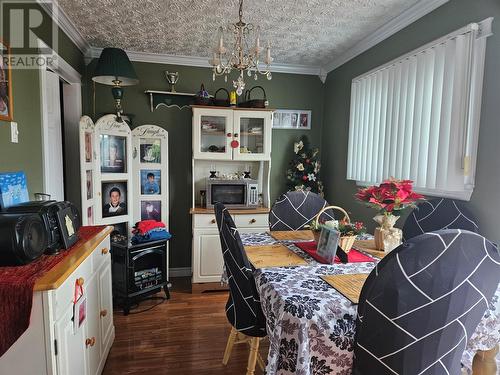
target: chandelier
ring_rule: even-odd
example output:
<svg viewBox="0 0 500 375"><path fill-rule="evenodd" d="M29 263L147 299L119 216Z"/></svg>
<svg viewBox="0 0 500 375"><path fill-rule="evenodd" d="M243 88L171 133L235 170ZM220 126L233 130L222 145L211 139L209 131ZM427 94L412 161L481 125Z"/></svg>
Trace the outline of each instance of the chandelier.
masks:
<svg viewBox="0 0 500 375"><path fill-rule="evenodd" d="M239 21L229 26L227 30L227 34L234 36L234 44L232 50L228 50L224 43L224 35L225 31L223 27L219 27L218 36L218 45L214 48L213 57L209 62L213 69L213 80L215 81L216 77L224 75L227 83L227 78L233 69L239 71L238 79L233 81L233 85L238 95L242 94L245 87L244 74L246 70L248 77L253 76L256 81L258 78L258 74L265 75L268 80L272 80L272 75L270 70L270 66L273 60L269 42L266 48L266 53L263 62L266 65L264 70L260 70L260 55L263 49L260 44L260 26L255 28L252 24L243 22L243 0L239 0ZM255 40L251 48L248 41L252 39L253 36Z"/></svg>

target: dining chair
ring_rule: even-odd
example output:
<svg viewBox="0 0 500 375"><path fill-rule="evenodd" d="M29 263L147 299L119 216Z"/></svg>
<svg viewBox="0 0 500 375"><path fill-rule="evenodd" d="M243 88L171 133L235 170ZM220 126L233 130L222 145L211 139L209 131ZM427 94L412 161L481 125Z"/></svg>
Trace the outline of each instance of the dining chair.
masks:
<svg viewBox="0 0 500 375"><path fill-rule="evenodd" d="M403 374L408 375L459 374L462 355L467 343L487 309L500 280L500 255L497 247L479 234L458 229L450 229L422 234L409 240L383 258L367 278L360 295L356 326L353 375Z"/></svg>
<svg viewBox="0 0 500 375"><path fill-rule="evenodd" d="M229 286L229 298L226 305L226 315L232 327L227 343L222 364L227 365L234 344L241 343L248 343L250 347L246 375L254 374L256 361L264 371L264 363L258 353L260 339L266 336L265 318L261 308L259 296L250 264L247 257L237 229L232 218L224 204L216 203L214 207L219 232L224 263Z"/></svg>
<svg viewBox="0 0 500 375"><path fill-rule="evenodd" d="M407 240L424 233L444 229L462 229L474 232L479 233L479 229L476 220L466 207L459 202L450 199L439 198L423 201L410 213L403 226L403 236Z"/></svg>
<svg viewBox="0 0 500 375"><path fill-rule="evenodd" d="M269 226L271 231L295 231L304 229L324 207L328 205L327 201L319 195L310 191L300 190L296 191L290 191L280 196L274 203L269 214ZM327 220L331 220L335 219L333 211L327 210L322 214L322 219Z"/></svg>

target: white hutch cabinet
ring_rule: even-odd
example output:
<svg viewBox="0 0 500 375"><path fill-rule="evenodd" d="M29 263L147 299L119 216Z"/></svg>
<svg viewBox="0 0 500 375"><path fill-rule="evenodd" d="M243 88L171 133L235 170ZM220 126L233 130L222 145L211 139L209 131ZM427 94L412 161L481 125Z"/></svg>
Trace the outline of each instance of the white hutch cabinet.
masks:
<svg viewBox="0 0 500 375"><path fill-rule="evenodd" d="M201 206L201 191L206 189L206 180L213 167L220 176L243 172L249 168L251 172L251 178L257 180L259 185L260 207L248 209L230 209L231 214L240 233L263 232L268 231L268 216L270 204L269 191L269 180L271 164L271 128L273 111L268 109L249 109L193 106L193 194L191 214L193 215L192 275L193 289L201 290L216 288L220 285L221 276L223 269L223 260L216 220L213 210Z"/></svg>

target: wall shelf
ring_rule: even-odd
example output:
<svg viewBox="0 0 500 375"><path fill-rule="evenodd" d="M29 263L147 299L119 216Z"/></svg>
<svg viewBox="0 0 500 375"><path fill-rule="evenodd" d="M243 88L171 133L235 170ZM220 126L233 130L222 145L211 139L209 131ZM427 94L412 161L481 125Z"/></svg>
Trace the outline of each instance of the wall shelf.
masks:
<svg viewBox="0 0 500 375"><path fill-rule="evenodd" d="M146 90L145 93L149 96L150 104L150 111L153 112L160 106L164 106L168 108L176 107L180 109L189 108L194 102L195 94L190 93L172 92L168 91Z"/></svg>

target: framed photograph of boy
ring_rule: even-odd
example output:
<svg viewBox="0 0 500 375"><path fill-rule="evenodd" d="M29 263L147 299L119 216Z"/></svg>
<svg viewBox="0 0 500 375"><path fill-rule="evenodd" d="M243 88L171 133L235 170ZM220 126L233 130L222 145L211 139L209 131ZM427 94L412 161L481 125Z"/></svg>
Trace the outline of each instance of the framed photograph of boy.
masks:
<svg viewBox="0 0 500 375"><path fill-rule="evenodd" d="M124 215L128 215L127 202L127 182L102 182L101 192L102 194L102 218Z"/></svg>
<svg viewBox="0 0 500 375"><path fill-rule="evenodd" d="M9 60L10 54L10 50L7 44L0 39L0 120L7 121L13 121L13 111L12 88L11 70L10 66L5 63Z"/></svg>
<svg viewBox="0 0 500 375"><path fill-rule="evenodd" d="M140 172L141 190L141 194L146 195L157 195L161 194L161 170L141 170Z"/></svg>
<svg viewBox="0 0 500 375"><path fill-rule="evenodd" d="M140 163L161 163L161 143L160 139L148 138L140 138Z"/></svg>
<svg viewBox="0 0 500 375"><path fill-rule="evenodd" d="M103 134L100 137L101 173L127 173L126 156L126 137Z"/></svg>
<svg viewBox="0 0 500 375"><path fill-rule="evenodd" d="M311 118L312 110L287 110L279 109L274 112L273 116L273 120L272 129L298 129L307 130L311 129Z"/></svg>
<svg viewBox="0 0 500 375"><path fill-rule="evenodd" d="M141 201L141 220L150 220L161 221L161 201Z"/></svg>

